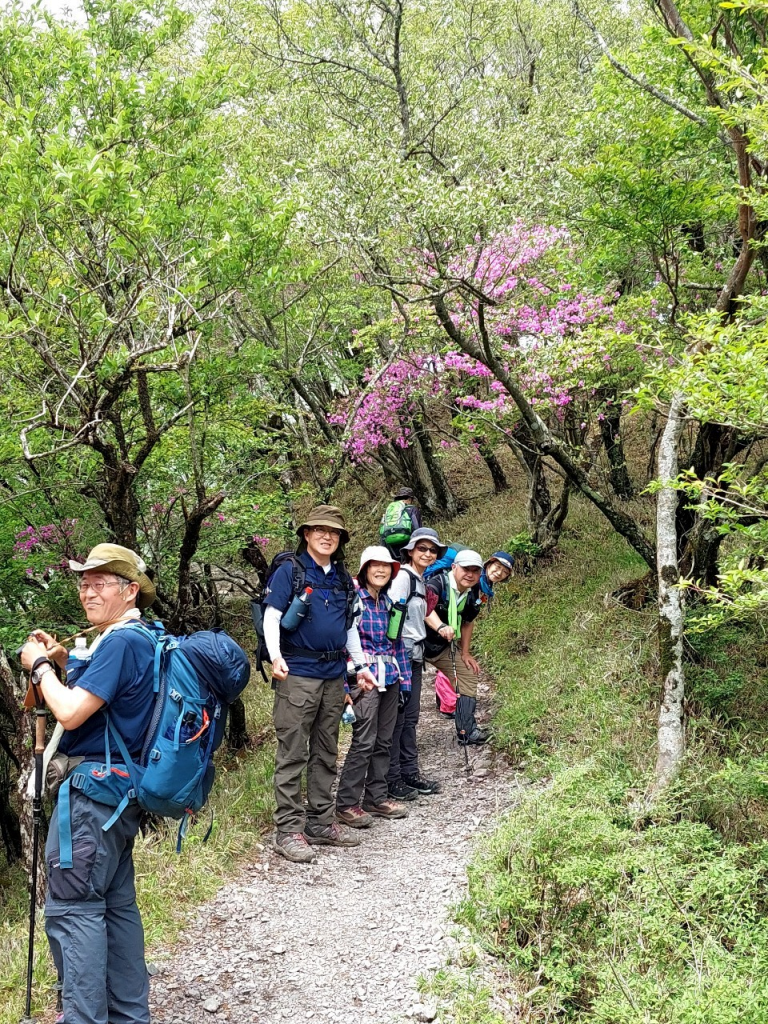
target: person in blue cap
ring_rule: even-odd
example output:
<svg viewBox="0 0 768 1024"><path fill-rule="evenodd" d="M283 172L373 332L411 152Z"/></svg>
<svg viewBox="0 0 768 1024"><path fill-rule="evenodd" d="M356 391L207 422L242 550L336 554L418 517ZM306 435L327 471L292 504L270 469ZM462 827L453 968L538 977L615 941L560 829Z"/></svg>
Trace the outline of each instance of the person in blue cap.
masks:
<svg viewBox="0 0 768 1024"><path fill-rule="evenodd" d="M500 550L495 552L484 562L479 584L479 598L482 604L489 603L493 600L495 593L494 589L497 584L505 582L510 578L515 561L513 556L507 552ZM467 549L465 545L457 544L448 546L445 554L424 571L424 580L429 579L451 568L458 553Z"/></svg>
<svg viewBox="0 0 768 1024"><path fill-rule="evenodd" d="M514 564L514 557L508 553L500 550L493 553L484 563L480 581L481 600L489 602L493 599L495 585L509 580Z"/></svg>

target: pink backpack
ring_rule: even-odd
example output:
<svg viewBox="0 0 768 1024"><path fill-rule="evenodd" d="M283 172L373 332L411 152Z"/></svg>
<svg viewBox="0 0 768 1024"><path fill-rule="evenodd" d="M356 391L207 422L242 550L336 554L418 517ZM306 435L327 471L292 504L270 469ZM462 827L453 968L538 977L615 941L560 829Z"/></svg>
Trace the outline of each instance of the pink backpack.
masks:
<svg viewBox="0 0 768 1024"><path fill-rule="evenodd" d="M438 707L441 712L448 714L455 712L457 695L453 685L450 680L443 672L438 670L436 674L435 683L435 689Z"/></svg>

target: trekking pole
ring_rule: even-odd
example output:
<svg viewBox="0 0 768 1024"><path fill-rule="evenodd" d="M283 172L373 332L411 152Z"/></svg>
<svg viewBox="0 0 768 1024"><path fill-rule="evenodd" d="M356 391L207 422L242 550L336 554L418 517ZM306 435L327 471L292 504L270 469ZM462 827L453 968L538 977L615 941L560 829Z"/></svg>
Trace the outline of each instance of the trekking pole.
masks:
<svg viewBox="0 0 768 1024"><path fill-rule="evenodd" d="M450 652L454 682L454 688L457 695L457 714L458 712L458 701L460 697L458 679L456 659L456 644L454 639L450 644ZM460 741L463 748L465 763L465 769L468 774L472 773L468 755L466 729L464 728L457 731L462 739ZM462 719L461 724L465 724Z"/></svg>
<svg viewBox="0 0 768 1024"><path fill-rule="evenodd" d="M34 1024L34 1020L31 1016L31 1000L34 958L34 937L35 929L40 830L42 814L43 760L45 746L46 710L41 696L35 687L36 704L35 708L34 785L33 812L33 838L31 871L29 929L26 989L25 1014L20 1024Z"/></svg>

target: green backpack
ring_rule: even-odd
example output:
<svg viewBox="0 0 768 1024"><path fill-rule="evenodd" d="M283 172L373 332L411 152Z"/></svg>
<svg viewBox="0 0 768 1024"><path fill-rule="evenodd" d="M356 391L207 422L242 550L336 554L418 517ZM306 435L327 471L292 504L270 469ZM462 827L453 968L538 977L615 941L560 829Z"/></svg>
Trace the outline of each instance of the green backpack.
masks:
<svg viewBox="0 0 768 1024"><path fill-rule="evenodd" d="M393 501L388 505L382 517L380 527L380 538L383 543L394 546L405 545L410 538L413 528L411 513L411 506L404 500Z"/></svg>

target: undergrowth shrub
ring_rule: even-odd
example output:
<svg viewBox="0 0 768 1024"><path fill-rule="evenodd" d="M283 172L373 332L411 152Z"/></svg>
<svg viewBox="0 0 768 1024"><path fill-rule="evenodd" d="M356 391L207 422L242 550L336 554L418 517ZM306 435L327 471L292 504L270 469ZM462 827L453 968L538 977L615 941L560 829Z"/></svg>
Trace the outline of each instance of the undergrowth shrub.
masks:
<svg viewBox="0 0 768 1024"><path fill-rule="evenodd" d="M480 935L485 945L520 974L527 993L526 1018L531 1021L600 1022L604 1024L758 1024L768 1003L768 843L728 843L707 824L659 814L641 827L630 812L626 789L594 759L559 773L548 790L532 790L489 840L470 870L470 893L460 910L461 919Z"/></svg>

